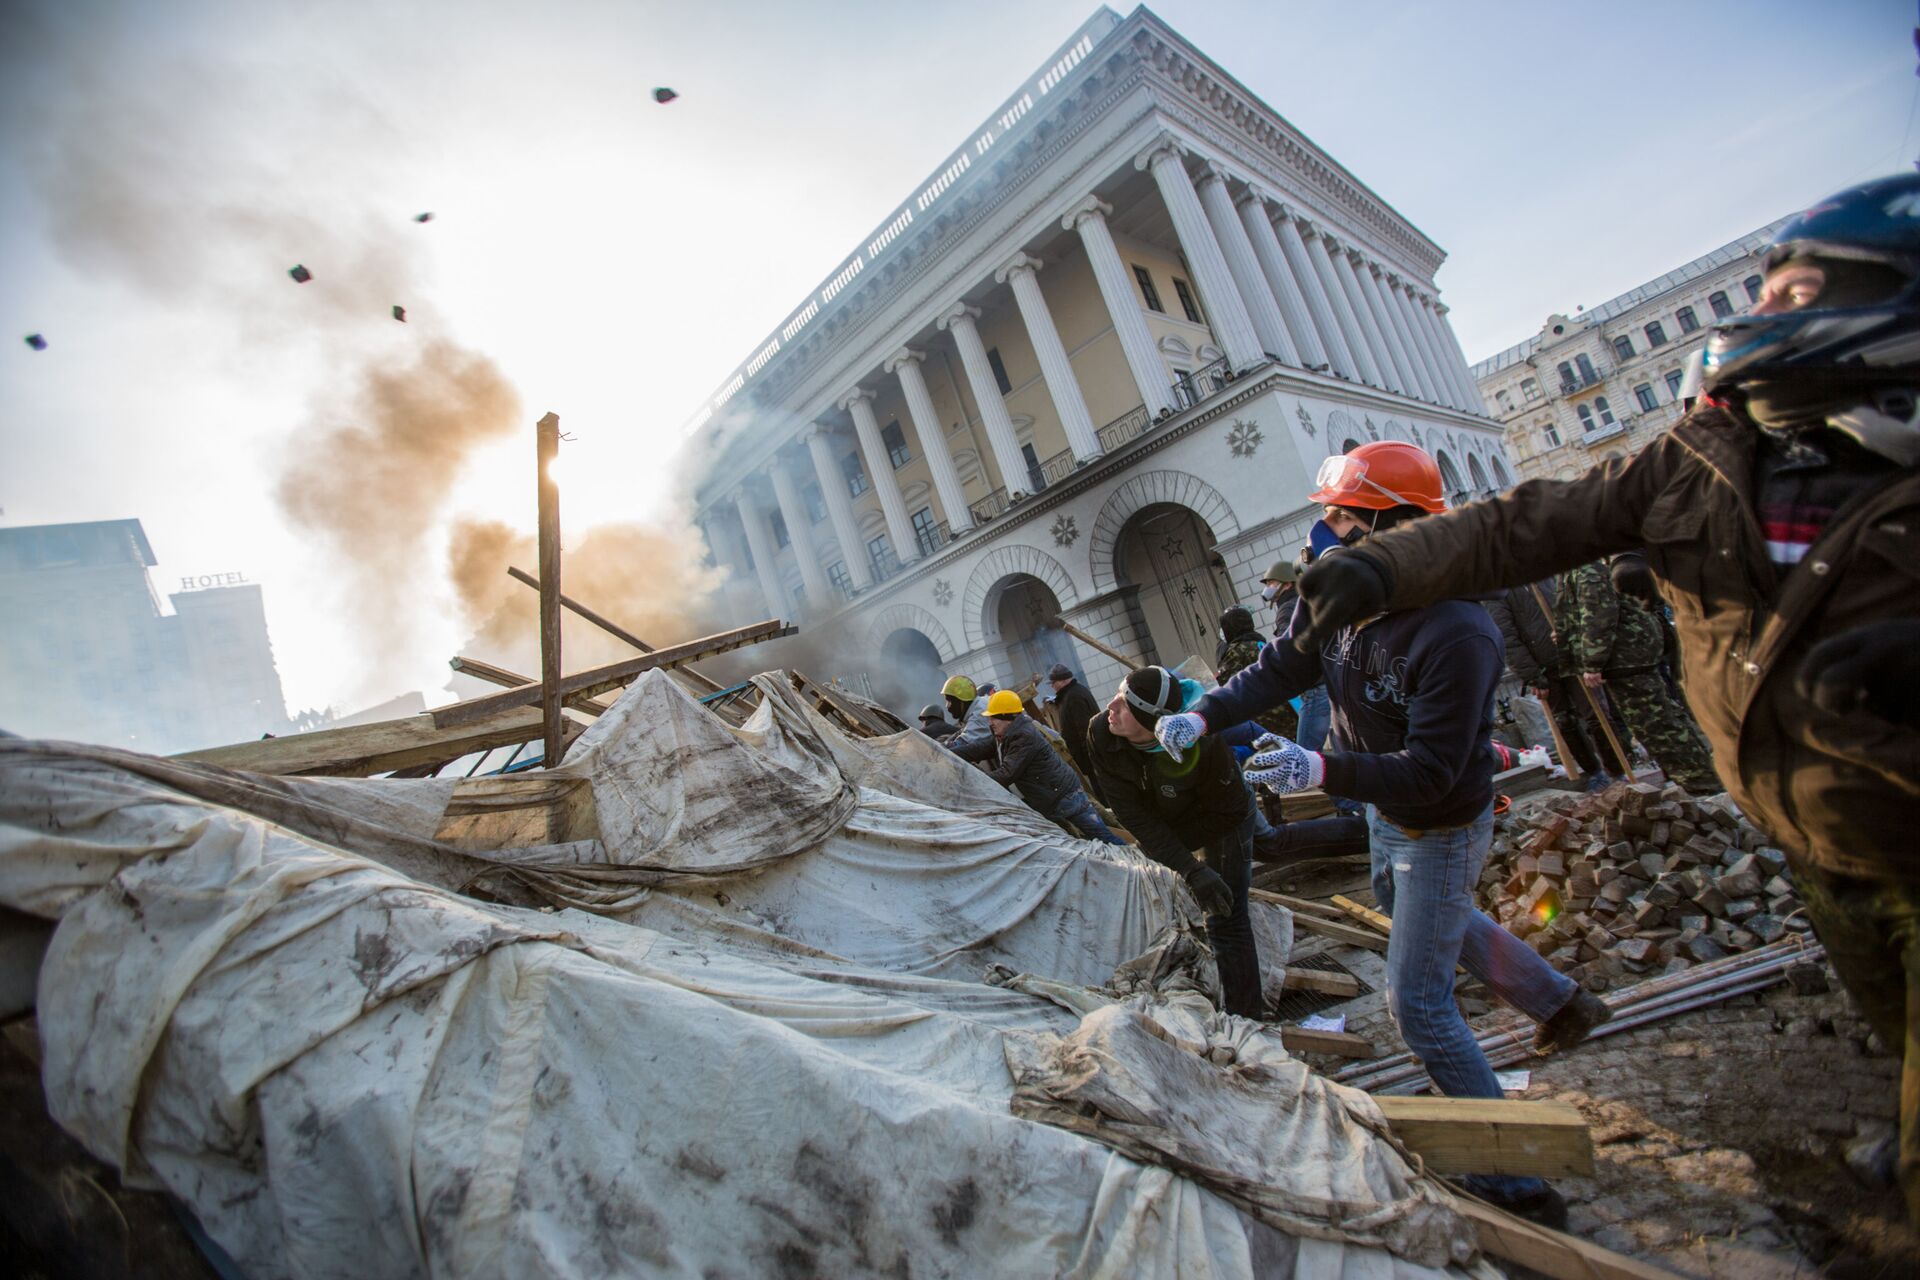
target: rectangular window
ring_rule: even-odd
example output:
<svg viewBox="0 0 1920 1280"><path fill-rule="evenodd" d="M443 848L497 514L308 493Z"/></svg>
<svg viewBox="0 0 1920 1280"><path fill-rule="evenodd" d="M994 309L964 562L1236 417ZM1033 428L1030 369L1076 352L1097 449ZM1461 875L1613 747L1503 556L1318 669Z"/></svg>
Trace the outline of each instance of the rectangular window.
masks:
<svg viewBox="0 0 1920 1280"><path fill-rule="evenodd" d="M1667 340L1662 322L1654 321L1643 327L1650 348L1657 347L1664 344Z"/></svg>
<svg viewBox="0 0 1920 1280"><path fill-rule="evenodd" d="M790 545L790 536L784 516L778 512L773 512L770 517L770 523L773 534L776 549L783 549Z"/></svg>
<svg viewBox="0 0 1920 1280"><path fill-rule="evenodd" d="M911 523L915 533L916 542L922 555L930 555L939 548L937 527L930 506L912 514Z"/></svg>
<svg viewBox="0 0 1920 1280"><path fill-rule="evenodd" d="M1036 494L1044 490L1046 486L1036 451L1031 444L1021 445L1021 451L1027 467L1027 475L1031 492Z"/></svg>
<svg viewBox="0 0 1920 1280"><path fill-rule="evenodd" d="M827 566L826 573L830 582L843 598L850 599L854 596L854 588L850 573L845 562L841 560L836 560Z"/></svg>
<svg viewBox="0 0 1920 1280"><path fill-rule="evenodd" d="M1713 313L1716 318L1726 318L1734 312L1727 294L1723 291L1717 291L1710 295L1708 300Z"/></svg>
<svg viewBox="0 0 1920 1280"><path fill-rule="evenodd" d="M1004 396L1011 392L1012 386L997 348L990 348L987 352L988 361L1000 393Z"/></svg>
<svg viewBox="0 0 1920 1280"><path fill-rule="evenodd" d="M1680 397L1680 390L1684 380L1683 370L1672 370L1665 375L1665 381L1671 400L1678 401Z"/></svg>
<svg viewBox="0 0 1920 1280"><path fill-rule="evenodd" d="M897 470L911 460L912 456L908 449L902 428L897 420L889 422L882 430L881 437L887 451L893 468Z"/></svg>
<svg viewBox="0 0 1920 1280"><path fill-rule="evenodd" d="M1597 375L1593 364L1588 356L1583 353L1575 356L1575 362L1583 385L1590 385L1597 381Z"/></svg>
<svg viewBox="0 0 1920 1280"><path fill-rule="evenodd" d="M1563 361L1558 363L1557 368L1561 383L1561 387L1563 394L1572 392L1578 389L1578 381L1570 362Z"/></svg>
<svg viewBox="0 0 1920 1280"><path fill-rule="evenodd" d="M1173 281L1176 293L1188 320L1197 323L1205 323L1198 307L1197 302L1187 282L1182 278L1174 277Z"/></svg>
<svg viewBox="0 0 1920 1280"><path fill-rule="evenodd" d="M1541 392L1537 380L1530 377L1523 380L1520 385L1525 399L1529 401L1540 398Z"/></svg>
<svg viewBox="0 0 1920 1280"><path fill-rule="evenodd" d="M1676 317L1681 333L1689 333L1697 330L1700 326L1694 310L1691 306L1679 308Z"/></svg>
<svg viewBox="0 0 1920 1280"><path fill-rule="evenodd" d="M817 481L807 481L802 487L803 500L810 523L819 524L827 518L827 510L823 493Z"/></svg>
<svg viewBox="0 0 1920 1280"><path fill-rule="evenodd" d="M1634 389L1634 393L1639 406L1642 411L1651 411L1655 409L1658 403L1655 391L1650 384L1639 384Z"/></svg>
<svg viewBox="0 0 1920 1280"><path fill-rule="evenodd" d="M1164 308L1150 274L1144 266L1134 265L1133 271L1145 304L1151 310L1158 313L1164 313Z"/></svg>
<svg viewBox="0 0 1920 1280"><path fill-rule="evenodd" d="M1623 335L1613 337L1612 344L1616 360L1624 362L1631 359L1635 353L1630 337Z"/></svg>
<svg viewBox="0 0 1920 1280"><path fill-rule="evenodd" d="M1556 423L1551 420L1541 424L1542 437L1545 447L1551 449L1559 446L1562 442Z"/></svg>
<svg viewBox="0 0 1920 1280"><path fill-rule="evenodd" d="M847 483L849 496L857 497L866 492L869 486L866 476L857 453L849 452L841 458L841 467Z"/></svg>
<svg viewBox="0 0 1920 1280"><path fill-rule="evenodd" d="M867 547L870 561L876 580L884 580L890 577L898 566L887 534L883 533L867 541Z"/></svg>

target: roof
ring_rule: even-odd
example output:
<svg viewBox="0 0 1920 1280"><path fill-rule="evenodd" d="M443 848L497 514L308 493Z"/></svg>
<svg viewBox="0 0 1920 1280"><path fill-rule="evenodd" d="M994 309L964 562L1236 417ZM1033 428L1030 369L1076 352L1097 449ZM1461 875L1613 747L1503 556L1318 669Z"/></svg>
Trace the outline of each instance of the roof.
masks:
<svg viewBox="0 0 1920 1280"><path fill-rule="evenodd" d="M1731 264L1751 257L1771 241L1774 234L1792 215L1788 215L1764 226L1597 306L1578 313L1571 318L1586 325L1604 324L1654 298L1678 289ZM1541 347L1543 334L1537 334L1527 340L1474 364L1471 371L1476 380L1524 361Z"/></svg>
<svg viewBox="0 0 1920 1280"><path fill-rule="evenodd" d="M157 565L157 561L138 518L0 528L0 568L27 570L77 567L104 567L136 563L145 569Z"/></svg>

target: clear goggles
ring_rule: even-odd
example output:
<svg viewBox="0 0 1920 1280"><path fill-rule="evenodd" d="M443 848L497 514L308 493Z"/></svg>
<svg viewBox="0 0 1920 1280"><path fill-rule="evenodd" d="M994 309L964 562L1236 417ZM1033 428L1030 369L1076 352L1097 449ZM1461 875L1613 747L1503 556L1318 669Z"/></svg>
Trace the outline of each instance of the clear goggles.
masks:
<svg viewBox="0 0 1920 1280"><path fill-rule="evenodd" d="M1327 457L1321 464L1316 476L1317 492L1358 493L1363 486L1387 497L1396 505L1420 505L1369 478L1367 461L1348 455Z"/></svg>

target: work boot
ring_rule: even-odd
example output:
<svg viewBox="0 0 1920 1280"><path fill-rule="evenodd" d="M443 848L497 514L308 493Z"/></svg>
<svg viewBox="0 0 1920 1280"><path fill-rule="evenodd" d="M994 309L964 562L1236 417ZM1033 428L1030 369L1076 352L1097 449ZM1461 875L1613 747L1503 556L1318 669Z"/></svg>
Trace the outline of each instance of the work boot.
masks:
<svg viewBox="0 0 1920 1280"><path fill-rule="evenodd" d="M1593 1030L1613 1017L1613 1010L1603 1001L1583 989L1577 989L1571 1000L1538 1028L1533 1046L1534 1052L1542 1054L1571 1049L1586 1040Z"/></svg>
<svg viewBox="0 0 1920 1280"><path fill-rule="evenodd" d="M1605 772L1597 770L1587 775L1585 789L1588 794L1598 794L1606 790L1614 780Z"/></svg>

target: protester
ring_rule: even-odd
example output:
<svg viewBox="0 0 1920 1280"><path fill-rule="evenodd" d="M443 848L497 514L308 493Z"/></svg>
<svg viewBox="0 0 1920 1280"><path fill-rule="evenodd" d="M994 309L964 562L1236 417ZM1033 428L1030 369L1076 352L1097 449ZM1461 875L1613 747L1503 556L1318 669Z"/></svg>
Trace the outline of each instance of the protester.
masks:
<svg viewBox="0 0 1920 1280"><path fill-rule="evenodd" d="M1453 998L1454 969L1459 963L1503 999L1540 1023L1535 1045L1548 1050L1578 1044L1611 1012L1475 906L1474 891L1492 840L1494 758L1489 744L1493 695L1505 663L1499 633L1484 609L1469 600L1452 599L1369 619L1333 635L1316 654L1278 643L1263 651L1260 662L1200 699L1190 711L1159 720L1156 739L1174 755L1206 741L1210 726L1232 726L1324 678L1334 714L1333 745L1324 754L1275 736L1248 763L1247 778L1285 793L1316 787L1370 804L1372 890L1379 908L1394 920L1387 956L1389 1008L1406 1042L1442 1092L1453 1097L1501 1098L1504 1092ZM1344 546L1321 556L1322 564L1338 561L1371 536L1444 510L1439 468L1432 456L1412 444L1382 440L1326 462L1310 500L1325 507L1324 521ZM1566 1206L1559 1194L1539 1178L1475 1176L1467 1181L1482 1197L1548 1225L1565 1225Z"/></svg>
<svg viewBox="0 0 1920 1280"><path fill-rule="evenodd" d="M1848 188L1785 223L1768 249L1761 295L1751 311L1713 324L1704 349L1702 400L1677 424L1632 458L1613 460L1573 481L1528 481L1502 497L1394 531L1313 567L1300 582L1307 616L1296 621L1295 644L1310 652L1362 618L1533 579L1619 551L1643 548L1660 589L1674 607L1689 700L1713 749L1718 775L1742 811L1785 851L1795 884L1829 959L1884 1043L1904 1048L1898 1168L1911 1219L1920 1224L1920 863L1913 834L1920 803L1920 216L1920 175L1905 174Z"/></svg>
<svg viewBox="0 0 1920 1280"><path fill-rule="evenodd" d="M1572 759L1560 763L1585 777L1589 791L1601 791L1617 776L1630 777L1630 762L1617 760L1596 717L1596 705L1609 716L1615 737L1624 745L1631 737L1626 725L1604 700L1589 697L1577 684L1577 674L1569 671L1556 640L1551 610L1559 592L1557 583L1551 579L1509 588L1482 601L1501 633L1508 670L1543 703ZM1600 760L1609 760L1612 776Z"/></svg>
<svg viewBox="0 0 1920 1280"><path fill-rule="evenodd" d="M1257 949L1248 909L1254 805L1230 747L1213 738L1176 760L1156 742L1152 726L1164 715L1179 711L1200 695L1199 683L1181 679L1162 666L1135 669L1121 683L1102 718L1095 718L1090 729L1090 750L1106 803L1148 856L1182 875L1202 908L1220 976L1226 1012L1256 1019L1263 1014ZM1205 862L1193 855L1203 850Z"/></svg>
<svg viewBox="0 0 1920 1280"><path fill-rule="evenodd" d="M1273 618L1272 635L1277 637L1283 634L1290 623L1297 598L1295 583L1299 566L1296 562L1280 559L1271 564L1261 578L1262 600L1270 605ZM1303 558L1308 549L1303 547L1302 552Z"/></svg>
<svg viewBox="0 0 1920 1280"><path fill-rule="evenodd" d="M1221 637L1216 653L1216 672L1218 680L1224 682L1234 674L1256 662L1267 641L1259 634L1250 611L1235 605L1222 612L1219 621ZM1268 732L1291 736L1298 732L1298 717L1290 704L1283 704L1262 713L1255 721Z"/></svg>
<svg viewBox="0 0 1920 1280"><path fill-rule="evenodd" d="M958 727L955 732L947 737L946 744L950 749L966 744L980 743L991 737L991 730L985 714L985 698L993 690L979 690L970 678L963 676L952 676L942 686L942 698L948 713Z"/></svg>
<svg viewBox="0 0 1920 1280"><path fill-rule="evenodd" d="M919 715L921 731L938 742L943 742L958 732L958 726L948 722L941 707L930 704L922 709Z"/></svg>
<svg viewBox="0 0 1920 1280"><path fill-rule="evenodd" d="M989 726L989 738L952 747L956 755L970 762L993 762L987 776L1015 790L1031 808L1071 832L1110 844L1123 844L1094 809L1067 759L1055 751L1038 725L1025 712L1018 694L1004 689L990 696L986 709Z"/></svg>
<svg viewBox="0 0 1920 1280"><path fill-rule="evenodd" d="M1076 766L1098 796L1098 785L1088 748L1088 735L1090 723L1101 711L1098 701L1088 688L1075 679L1072 670L1064 664L1056 664L1048 671L1047 678L1053 692L1059 731Z"/></svg>
<svg viewBox="0 0 1920 1280"><path fill-rule="evenodd" d="M1604 696L1672 782L1695 795L1712 795L1722 790L1714 772L1711 752L1686 707L1673 699L1658 672L1665 646L1659 625L1651 613L1615 590L1606 566L1591 562L1560 574L1555 621L1569 664L1578 669L1580 682L1597 698Z"/></svg>

